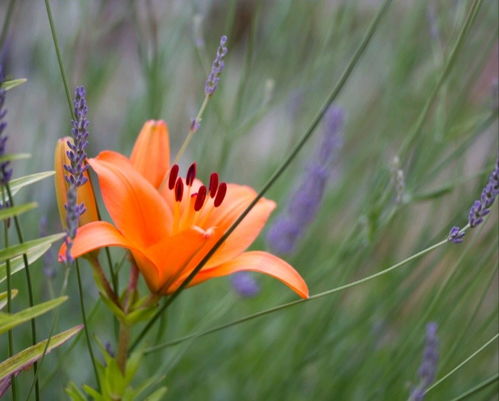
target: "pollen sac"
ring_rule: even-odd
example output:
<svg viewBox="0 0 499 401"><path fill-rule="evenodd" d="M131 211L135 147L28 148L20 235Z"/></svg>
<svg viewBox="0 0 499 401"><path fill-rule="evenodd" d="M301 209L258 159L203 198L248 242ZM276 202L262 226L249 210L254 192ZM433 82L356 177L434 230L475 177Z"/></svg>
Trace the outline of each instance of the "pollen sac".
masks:
<svg viewBox="0 0 499 401"><path fill-rule="evenodd" d="M168 187L171 191L174 188L176 183L179 171L179 167L178 164L175 164L171 167L169 175Z"/></svg>
<svg viewBox="0 0 499 401"><path fill-rule="evenodd" d="M211 198L214 198L216 194L218 187L219 182L219 178L217 173L212 173L210 176L209 190L209 194Z"/></svg>
<svg viewBox="0 0 499 401"><path fill-rule="evenodd" d="M196 163L192 163L189 168L186 177L186 185L191 186L196 176Z"/></svg>
<svg viewBox="0 0 499 401"><path fill-rule="evenodd" d="M207 189L204 185L200 187L196 196L195 204L194 205L194 209L195 211L199 211L202 207L206 198L207 193Z"/></svg>
<svg viewBox="0 0 499 401"><path fill-rule="evenodd" d="M179 203L182 199L184 186L181 178L179 177L176 182L175 187L175 200Z"/></svg>
<svg viewBox="0 0 499 401"><path fill-rule="evenodd" d="M225 197L227 190L227 184L224 182L223 182L219 185L214 201L214 206L217 207L221 205Z"/></svg>

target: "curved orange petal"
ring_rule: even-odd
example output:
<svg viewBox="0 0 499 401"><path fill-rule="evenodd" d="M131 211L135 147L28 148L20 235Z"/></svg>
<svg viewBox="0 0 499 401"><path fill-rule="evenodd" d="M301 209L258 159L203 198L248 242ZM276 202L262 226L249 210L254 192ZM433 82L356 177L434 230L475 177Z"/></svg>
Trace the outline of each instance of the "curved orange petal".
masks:
<svg viewBox="0 0 499 401"><path fill-rule="evenodd" d="M275 209L276 203L263 197L258 202L210 259L207 263L205 267L211 267L219 265L228 261L244 252L254 241L258 236L265 225L271 213ZM226 198L219 208L214 208L203 225L204 227L208 227L212 226L216 227L216 234L205 247L206 251L203 256L207 253L212 246L238 218L256 196L256 192L250 187L233 184L229 184Z"/></svg>
<svg viewBox="0 0 499 401"><path fill-rule="evenodd" d="M78 228L76 237L74 238L71 251L71 255L75 258L79 257L100 248L113 246L125 248L130 250L134 256L140 271L144 276L147 283L152 282L157 282L159 273L159 269L144 254L144 250L124 237L114 226L107 222L101 221L95 221ZM59 251L59 260L64 261L66 254L66 245L63 243Z"/></svg>
<svg viewBox="0 0 499 401"><path fill-rule="evenodd" d="M168 127L164 121L149 120L145 123L138 136L131 154L130 160L135 169L143 175L154 187L159 188L160 185L169 167L169 140Z"/></svg>
<svg viewBox="0 0 499 401"><path fill-rule="evenodd" d="M273 277L279 280L303 298L309 298L309 293L308 286L302 277L293 267L283 260L269 253L261 251L246 252L231 260L225 263L215 267L201 270L194 278L188 286L194 286L212 278L228 275L240 271L253 271L262 273ZM170 292L177 288L185 277L179 280L171 287Z"/></svg>
<svg viewBox="0 0 499 401"><path fill-rule="evenodd" d="M158 268L158 280L154 283L148 283L150 287L153 291L166 291L169 285L177 279L182 273L192 258L207 241L212 233L196 228L190 228L164 240L148 248L144 252L147 256Z"/></svg>
<svg viewBox="0 0 499 401"><path fill-rule="evenodd" d="M170 209L154 187L132 167L130 163L123 161L124 157L114 152L106 151L100 153L97 158L89 159L89 163L97 174L104 202L108 211L116 226L128 240L142 247L147 247L161 240L169 234L172 226L173 219Z"/></svg>

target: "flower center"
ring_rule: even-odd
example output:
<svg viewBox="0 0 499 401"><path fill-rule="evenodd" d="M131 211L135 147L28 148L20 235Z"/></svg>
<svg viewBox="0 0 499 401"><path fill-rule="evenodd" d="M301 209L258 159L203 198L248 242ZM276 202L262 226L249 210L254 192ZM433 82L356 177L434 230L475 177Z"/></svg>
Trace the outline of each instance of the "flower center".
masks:
<svg viewBox="0 0 499 401"><path fill-rule="evenodd" d="M189 167L184 181L179 175L180 169L178 165L174 164L170 170L168 180L168 186L169 190L173 191L174 198L177 203L181 203L184 197L190 198L188 213L192 212L199 212L204 206L209 207L211 206L217 208L223 203L227 192L227 183L219 181L219 175L216 173L211 173L209 181L209 186L202 185L197 188L197 192L191 193L196 176L197 168L196 163L192 163Z"/></svg>

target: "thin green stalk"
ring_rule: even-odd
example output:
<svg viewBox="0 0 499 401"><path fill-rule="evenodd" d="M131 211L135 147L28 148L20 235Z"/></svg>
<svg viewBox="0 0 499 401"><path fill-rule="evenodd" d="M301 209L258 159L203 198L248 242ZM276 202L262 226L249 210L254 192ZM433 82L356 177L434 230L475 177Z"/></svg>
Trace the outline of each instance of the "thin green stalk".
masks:
<svg viewBox="0 0 499 401"><path fill-rule="evenodd" d="M499 338L499 332L484 344L477 350L467 358L446 374L438 380L425 391L425 394L429 392L436 387L446 380L457 371L465 365L476 356L491 344L497 339Z"/></svg>
<svg viewBox="0 0 499 401"><path fill-rule="evenodd" d="M34 306L34 301L32 285L31 280L31 275L29 269L29 264L26 252L22 256L28 291L28 299L30 307ZM24 238L21 227L19 221L18 216L14 216L13 218L16 231L19 243L24 243ZM32 345L36 345L37 339L36 322L34 318L30 320ZM6 191L9 204L11 207L15 206L13 199L12 193L10 187L10 185L7 181L4 185ZM35 385L35 397L36 401L40 401L39 384L38 380L36 380ZM35 379L37 376L38 364L36 361L33 365L33 371Z"/></svg>
<svg viewBox="0 0 499 401"><path fill-rule="evenodd" d="M209 95L205 95L203 102L196 117L194 121L191 125L187 136L176 155L174 162L175 165L179 160L187 148L193 136L197 131L198 126L201 122L203 115L209 100L211 96Z"/></svg>
<svg viewBox="0 0 499 401"><path fill-rule="evenodd" d="M74 111L73 111L71 95L69 89L64 69L60 50L56 33L55 26L53 19L50 5L49 0L44 0L52 37L54 45L60 71L61 77L63 81L64 88L70 113L73 119L75 119Z"/></svg>
<svg viewBox="0 0 499 401"><path fill-rule="evenodd" d="M442 71L425 104L416 122L412 131L406 137L399 150L399 156L404 154L411 143L417 138L421 131L427 116L441 87L445 81L455 62L457 57L457 55L464 42L464 39L469 29L472 24L481 5L482 0L475 0L471 6L465 21Z"/></svg>
<svg viewBox="0 0 499 401"><path fill-rule="evenodd" d="M0 35L0 49L4 49L4 43L6 39L8 31L11 21L14 8L15 0L11 0L9 4L5 18L3 22L3 26L2 31Z"/></svg>
<svg viewBox="0 0 499 401"><path fill-rule="evenodd" d="M98 387L98 391L100 391L100 381L97 368L89 333L88 328L85 309L83 297L83 293L79 263L78 259L76 259L75 264L77 276L77 281L78 285L80 306L84 328L86 338L87 346L92 364L96 381Z"/></svg>
<svg viewBox="0 0 499 401"><path fill-rule="evenodd" d="M12 313L12 305L11 300L12 294L11 281L10 260L8 259L6 260L7 292L7 313ZM9 329L8 334L8 356L10 357L14 355L14 351L13 350L14 346L13 331ZM17 401L16 382L15 376L11 376L11 386L12 396L13 401ZM8 225L7 221L4 221L4 245L6 249L9 245L8 234ZM5 197L3 197L3 204L5 204Z"/></svg>
<svg viewBox="0 0 499 401"><path fill-rule="evenodd" d="M370 25L361 43L355 52L342 75L312 122L310 126L291 152L285 159L281 165L270 178L258 194L243 212L216 243L171 296L166 301L151 319L138 336L131 346L130 351L134 349L142 340L163 312L178 296L187 286L195 276L234 230L237 228L242 221L291 163L311 136L327 111L330 106L340 93L374 34L379 23L391 4L393 0L385 0Z"/></svg>
<svg viewBox="0 0 499 401"><path fill-rule="evenodd" d="M448 243L447 238L397 263L372 275L363 278L343 285L311 296L307 299L302 299L293 301L264 310L213 328L206 331L185 336L175 340L146 349L144 353L148 353L156 351L160 349L175 345L190 339L207 335L254 319L260 317L300 304L319 299L332 294L348 289L367 282L391 272L416 259L430 252L439 247Z"/></svg>
<svg viewBox="0 0 499 401"><path fill-rule="evenodd" d="M476 386L459 396L451 400L452 401L461 401L481 391L498 380L499 378L499 373L496 373L496 374L488 379L485 380Z"/></svg>

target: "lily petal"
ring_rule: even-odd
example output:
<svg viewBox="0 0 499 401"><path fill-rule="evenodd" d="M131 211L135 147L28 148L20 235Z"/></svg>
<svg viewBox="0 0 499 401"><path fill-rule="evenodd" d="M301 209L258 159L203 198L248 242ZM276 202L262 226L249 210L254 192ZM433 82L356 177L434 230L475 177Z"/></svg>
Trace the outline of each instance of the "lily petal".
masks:
<svg viewBox="0 0 499 401"><path fill-rule="evenodd" d="M276 205L273 201L263 198L259 201L209 260L206 265L206 268L213 267L222 264L239 255L249 247L259 235ZM216 234L207 246L206 254L212 246L237 219L255 197L256 193L252 188L235 184L229 184L226 198L221 207L214 209L214 213L211 214L204 226L208 227L212 226L216 226Z"/></svg>
<svg viewBox="0 0 499 401"><path fill-rule="evenodd" d="M148 248L145 252L147 256L158 268L159 275L156 283L148 282L150 288L154 291L166 291L169 285L177 279L188 265L190 260L208 240L213 232L207 232L197 227L194 227L181 232L171 237L166 238L162 241Z"/></svg>
<svg viewBox="0 0 499 401"><path fill-rule="evenodd" d="M156 189L128 163L124 161L124 157L114 152L101 152L97 158L89 159L89 163L97 174L99 179L100 189L107 209L116 226L126 238L142 247L147 247L167 237L172 227L173 218L170 210Z"/></svg>
<svg viewBox="0 0 499 401"><path fill-rule="evenodd" d="M155 187L158 189L169 167L169 140L168 127L164 121L159 121L149 120L144 125L136 141L130 157L130 160L135 169L151 183Z"/></svg>
<svg viewBox="0 0 499 401"><path fill-rule="evenodd" d="M158 282L159 271L155 264L148 259L144 254L143 249L130 241L121 234L114 226L107 222L101 221L95 221L78 228L76 236L73 241L73 245L71 251L73 258L79 257L97 249L105 247L110 247L114 246L128 249L133 253L140 271L144 276L147 282ZM66 246L64 242L59 251L59 260L63 261L66 254Z"/></svg>
<svg viewBox="0 0 499 401"><path fill-rule="evenodd" d="M306 283L299 273L293 267L283 260L269 253L261 251L246 252L231 260L223 264L216 267L201 270L194 278L188 286L193 286L199 284L209 279L217 277L224 276L241 271L253 271L262 273L273 277L279 280L295 292L302 298L309 298L309 291ZM177 288L186 276L179 280L171 287L170 292Z"/></svg>

